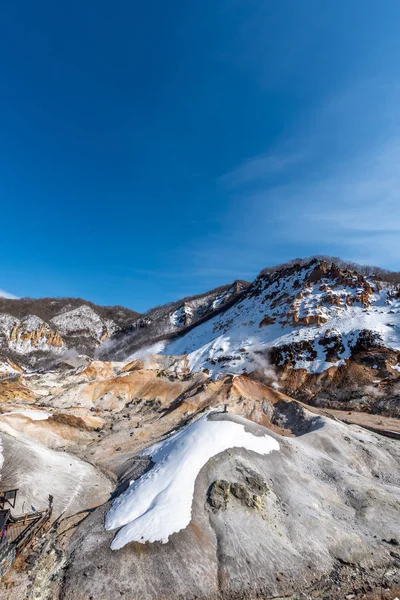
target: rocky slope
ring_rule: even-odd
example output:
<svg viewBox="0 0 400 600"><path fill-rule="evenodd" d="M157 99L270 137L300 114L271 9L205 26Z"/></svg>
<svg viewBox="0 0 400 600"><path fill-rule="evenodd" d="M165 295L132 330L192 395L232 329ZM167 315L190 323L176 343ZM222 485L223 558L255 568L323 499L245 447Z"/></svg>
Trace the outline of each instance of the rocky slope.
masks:
<svg viewBox="0 0 400 600"><path fill-rule="evenodd" d="M51 528L19 559L0 584L0 597L9 600L107 600L113 596L139 600L247 600L255 598L392 600L400 594L400 419L400 289L395 276L362 270L330 260L312 259L265 271L250 286L242 282L137 315L118 307L102 309L81 301L29 301L1 300L0 409L0 488L19 488L17 512L46 508L48 493L54 496L54 521ZM105 362L70 352L73 347L86 354L113 357ZM48 369L42 357L60 357Z"/></svg>
<svg viewBox="0 0 400 600"><path fill-rule="evenodd" d="M330 405L337 408L361 406L376 412L388 411L392 415L400 416L400 284L383 281L382 276L367 275L331 261L313 259L262 273L234 302L207 320L196 324L179 337L158 342L150 349L169 355L186 355L191 371L203 371L215 378L227 373L248 373L290 394L309 402ZM132 356L141 356L140 350Z"/></svg>
<svg viewBox="0 0 400 600"><path fill-rule="evenodd" d="M80 299L72 298L59 299L45 298L37 300L28 298L18 299L0 298L0 360L4 363L11 359L17 365L30 367L49 364L63 356L71 356L71 351L76 354L83 353L92 356L101 343L139 316L136 312L119 306L111 307L102 307Z"/></svg>
<svg viewBox="0 0 400 600"><path fill-rule="evenodd" d="M231 284L223 286L202 294L185 298L171 303L153 308L127 327L119 331L105 344L99 349L98 356L104 359L121 360L142 348L186 332L196 325L204 322L233 304L243 295L250 285L247 281L237 280Z"/></svg>
<svg viewBox="0 0 400 600"><path fill-rule="evenodd" d="M18 380L0 382L0 435L3 462L0 485L20 488L19 510L32 503L38 510L46 505L48 492L55 496L55 521L52 528L0 583L0 596L10 600L39 598L55 600L124 597L134 600L211 600L284 597L293 599L394 598L400 586L400 469L399 442L318 413L310 413L304 405L250 377L225 375L214 381L204 372L191 373L186 358L157 355L138 361L112 363L92 361L78 368L19 376ZM105 528L106 515L123 500L128 509L126 523L144 538L110 549L118 530ZM185 482L189 471L195 479L193 488ZM189 522L181 520L189 501ZM152 511L150 524L146 524L147 511Z"/></svg>
<svg viewBox="0 0 400 600"><path fill-rule="evenodd" d="M249 284L242 280L199 295L190 297L153 309L142 315L122 306L104 307L79 299L70 298L60 299L45 298L36 300L27 298L21 299L12 299L0 298L0 361L5 362L9 360L22 366L47 368L51 365L55 366L66 357L70 358L79 353L92 357L96 354L101 357L117 359L133 352L134 349L177 332L186 331L196 323L202 322L239 297Z"/></svg>
<svg viewBox="0 0 400 600"><path fill-rule="evenodd" d="M186 357L191 372L203 371L213 379L229 373L237 374L246 373L308 403L340 410L362 408L368 412L400 416L400 287L398 274L345 264L338 260L314 258L263 271L251 285L242 281L153 309L141 316L120 307L98 307L80 300L16 300L0 299L0 315L0 349L1 373L11 372L16 366L43 367L64 363L78 353L114 360L127 360L155 352Z"/></svg>

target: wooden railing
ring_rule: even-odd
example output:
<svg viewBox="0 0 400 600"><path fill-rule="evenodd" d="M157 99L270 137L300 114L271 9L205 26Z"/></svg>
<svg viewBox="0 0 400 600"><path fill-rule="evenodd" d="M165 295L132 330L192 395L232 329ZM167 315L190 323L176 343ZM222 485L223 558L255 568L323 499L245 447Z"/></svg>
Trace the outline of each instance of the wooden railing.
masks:
<svg viewBox="0 0 400 600"><path fill-rule="evenodd" d="M48 510L29 513L16 517L11 517L7 529L7 535L5 539L0 542L0 579L7 573L18 554L30 544L32 540L42 532L50 521L52 513L52 505L50 501Z"/></svg>

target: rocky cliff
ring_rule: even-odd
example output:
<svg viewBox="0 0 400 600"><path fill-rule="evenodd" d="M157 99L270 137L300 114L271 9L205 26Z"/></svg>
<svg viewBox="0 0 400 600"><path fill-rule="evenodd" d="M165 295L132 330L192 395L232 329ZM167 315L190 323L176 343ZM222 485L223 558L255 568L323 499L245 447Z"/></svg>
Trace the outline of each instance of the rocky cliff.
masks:
<svg viewBox="0 0 400 600"><path fill-rule="evenodd" d="M99 345L124 326L138 317L138 313L122 307L103 307L78 299L56 299L46 298L38 300L30 299L10 299L0 298L0 358L4 360L11 359L17 364L28 367L44 365L67 355L82 353L92 356Z"/></svg>
<svg viewBox="0 0 400 600"><path fill-rule="evenodd" d="M56 364L64 357L68 357L80 353L92 357L96 354L101 357L122 358L152 341L164 338L177 332L184 332L197 323L205 320L233 302L242 294L249 284L243 281L236 281L232 284L226 285L202 294L185 298L169 304L152 309L143 315L121 306L103 307L84 300L71 298L59 299L48 298L38 299L12 299L0 298L0 359L9 359L28 367L47 367L51 364Z"/></svg>
<svg viewBox="0 0 400 600"><path fill-rule="evenodd" d="M243 295L250 284L246 281L238 280L231 284L223 286L202 294L188 297L171 303L153 308L131 324L117 332L109 341L100 348L98 355L101 358L122 360L140 349L172 337L183 334L196 325L204 322L233 304Z"/></svg>
<svg viewBox="0 0 400 600"><path fill-rule="evenodd" d="M339 402L341 407L360 403L370 410L382 411L387 405L392 413L399 414L400 336L400 288L398 283L385 280L384 274L365 274L361 270L328 260L312 259L263 272L231 305L206 321L195 325L178 338L157 344L156 351L171 355L186 355L192 371L203 370L213 378L229 373L249 373L301 399L316 403L326 402L331 405Z"/></svg>

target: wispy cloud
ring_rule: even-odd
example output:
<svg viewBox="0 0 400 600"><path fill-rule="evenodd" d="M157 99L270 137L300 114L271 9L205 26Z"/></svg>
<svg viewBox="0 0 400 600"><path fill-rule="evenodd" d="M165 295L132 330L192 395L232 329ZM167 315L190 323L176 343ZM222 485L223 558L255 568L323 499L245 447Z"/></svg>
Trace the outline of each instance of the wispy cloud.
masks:
<svg viewBox="0 0 400 600"><path fill-rule="evenodd" d="M18 299L18 297L4 290L1 290L0 288L0 297L11 299Z"/></svg>
<svg viewBox="0 0 400 600"><path fill-rule="evenodd" d="M245 161L230 172L222 175L219 180L231 195L229 207L217 242L204 245L204 253L198 252L197 260L205 268L241 269L250 264L256 269L300 255L323 254L338 255L358 262L371 263L396 270L400 269L400 125L397 106L400 101L400 88L396 85L390 86L375 80L365 80L356 82L325 102L300 125L266 153Z"/></svg>
<svg viewBox="0 0 400 600"><path fill-rule="evenodd" d="M301 162L306 158L305 154L301 152L292 152L288 150L270 154L264 154L247 159L235 168L219 178L219 182L229 187L235 187L241 185L264 182L272 175L286 171L288 168Z"/></svg>
<svg viewBox="0 0 400 600"><path fill-rule="evenodd" d="M191 269L184 269L174 272L167 269L152 270L134 269L129 269L130 272L146 277L172 280L205 279L217 277L223 279L224 283L228 283L232 280L238 278L238 268L232 268L208 266L200 267L202 266ZM255 274L254 269L248 268L245 270L241 269L240 272L241 277L247 277L252 278ZM203 257L209 258L209 253L197 252L192 252L192 256Z"/></svg>
<svg viewBox="0 0 400 600"><path fill-rule="evenodd" d="M400 139L375 148L350 163L343 164L328 176L272 188L247 196L246 208L247 214L241 222L241 227L237 234L244 230L251 239L264 240L264 248L271 248L281 240L293 246L309 247L313 253L339 254L346 258L400 269L400 173L397 168L400 161ZM268 227L268 238L264 236Z"/></svg>

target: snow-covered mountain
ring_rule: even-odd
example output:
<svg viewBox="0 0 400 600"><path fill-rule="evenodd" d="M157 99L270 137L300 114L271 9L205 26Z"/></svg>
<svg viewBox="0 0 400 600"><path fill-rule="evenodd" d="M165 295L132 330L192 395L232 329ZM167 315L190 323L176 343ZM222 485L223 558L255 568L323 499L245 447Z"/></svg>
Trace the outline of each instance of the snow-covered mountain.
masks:
<svg viewBox="0 0 400 600"><path fill-rule="evenodd" d="M71 299L14 300L0 299L0 359L19 364L42 365L44 358L65 356L65 352L73 348L79 352L109 360L131 360L152 353L184 357L192 372L203 371L213 380L227 374L249 374L301 400L340 408L364 405L369 410L400 415L400 274L344 263L338 259L312 258L265 270L250 284L238 281L205 293L155 308L142 315L121 307L99 307L81 300Z"/></svg>
<svg viewBox="0 0 400 600"><path fill-rule="evenodd" d="M400 538L399 470L400 400L400 289L397 275L374 272L331 260L311 259L264 271L250 286L239 282L138 315L119 307L103 309L80 300L9 300L6 308L0 299L0 477L2 490L19 490L14 515L47 508L49 493L54 499L52 518L58 523L37 535L19 561L0 560L5 578L0 581L0 598L38 597L54 600L123 597L154 600L261 598L359 598L359 590L369 590L371 598L399 596L400 571L397 549ZM72 356L71 347L90 354L108 352L113 361L92 360L86 356ZM41 366L28 373L18 365L24 362ZM125 361L114 360L125 352Z"/></svg>
<svg viewBox="0 0 400 600"><path fill-rule="evenodd" d="M295 369L304 368L311 372L321 372L333 365L337 366L350 356L362 331L371 331L385 346L400 350L400 297L398 287L372 281L355 271L339 269L335 264L313 260L308 264L290 267L270 273L260 275L239 301L227 311L196 327L180 338L167 344L163 352L174 354L189 354L190 365L194 371L207 368L212 375L222 372L241 372L252 367L255 353L269 347L281 348L280 362L290 361Z"/></svg>
<svg viewBox="0 0 400 600"><path fill-rule="evenodd" d="M231 303L242 294L250 284L242 281L235 282L196 296L188 297L163 306L156 307L143 315L121 306L103 307L81 299L70 298L60 299L47 298L39 299L16 299L0 298L0 358L8 359L27 366L42 366L70 355L72 350L92 357L97 353L102 356L109 356L113 359L130 354L136 349L177 332L186 331L196 323L201 322Z"/></svg>
<svg viewBox="0 0 400 600"><path fill-rule="evenodd" d="M28 299L12 299L0 298L0 358L13 360L18 363L29 366L37 365L50 359L63 356L69 350L92 355L98 346L117 331L137 318L138 313L122 307L101 307L86 301L72 298L62 299L56 299L46 298L38 300Z"/></svg>
<svg viewBox="0 0 400 600"><path fill-rule="evenodd" d="M160 341L186 332L196 325L204 322L233 304L245 291L250 285L247 281L237 280L232 283L195 296L188 297L171 303L153 308L125 328L119 331L99 349L99 357L115 360L123 359L136 351Z"/></svg>
<svg viewBox="0 0 400 600"><path fill-rule="evenodd" d="M287 393L296 394L305 399L317 398L328 389L336 393L352 391L352 384L357 387L359 395L368 386L374 387L369 395L377 399L392 388L387 384L399 380L400 362L400 287L398 283L384 281L384 275L368 274L334 261L314 258L308 261L295 263L262 273L227 309L196 325L176 339L161 341L146 350L171 355L187 355L191 371L205 371L214 379L226 374L255 373L283 389Z"/></svg>

